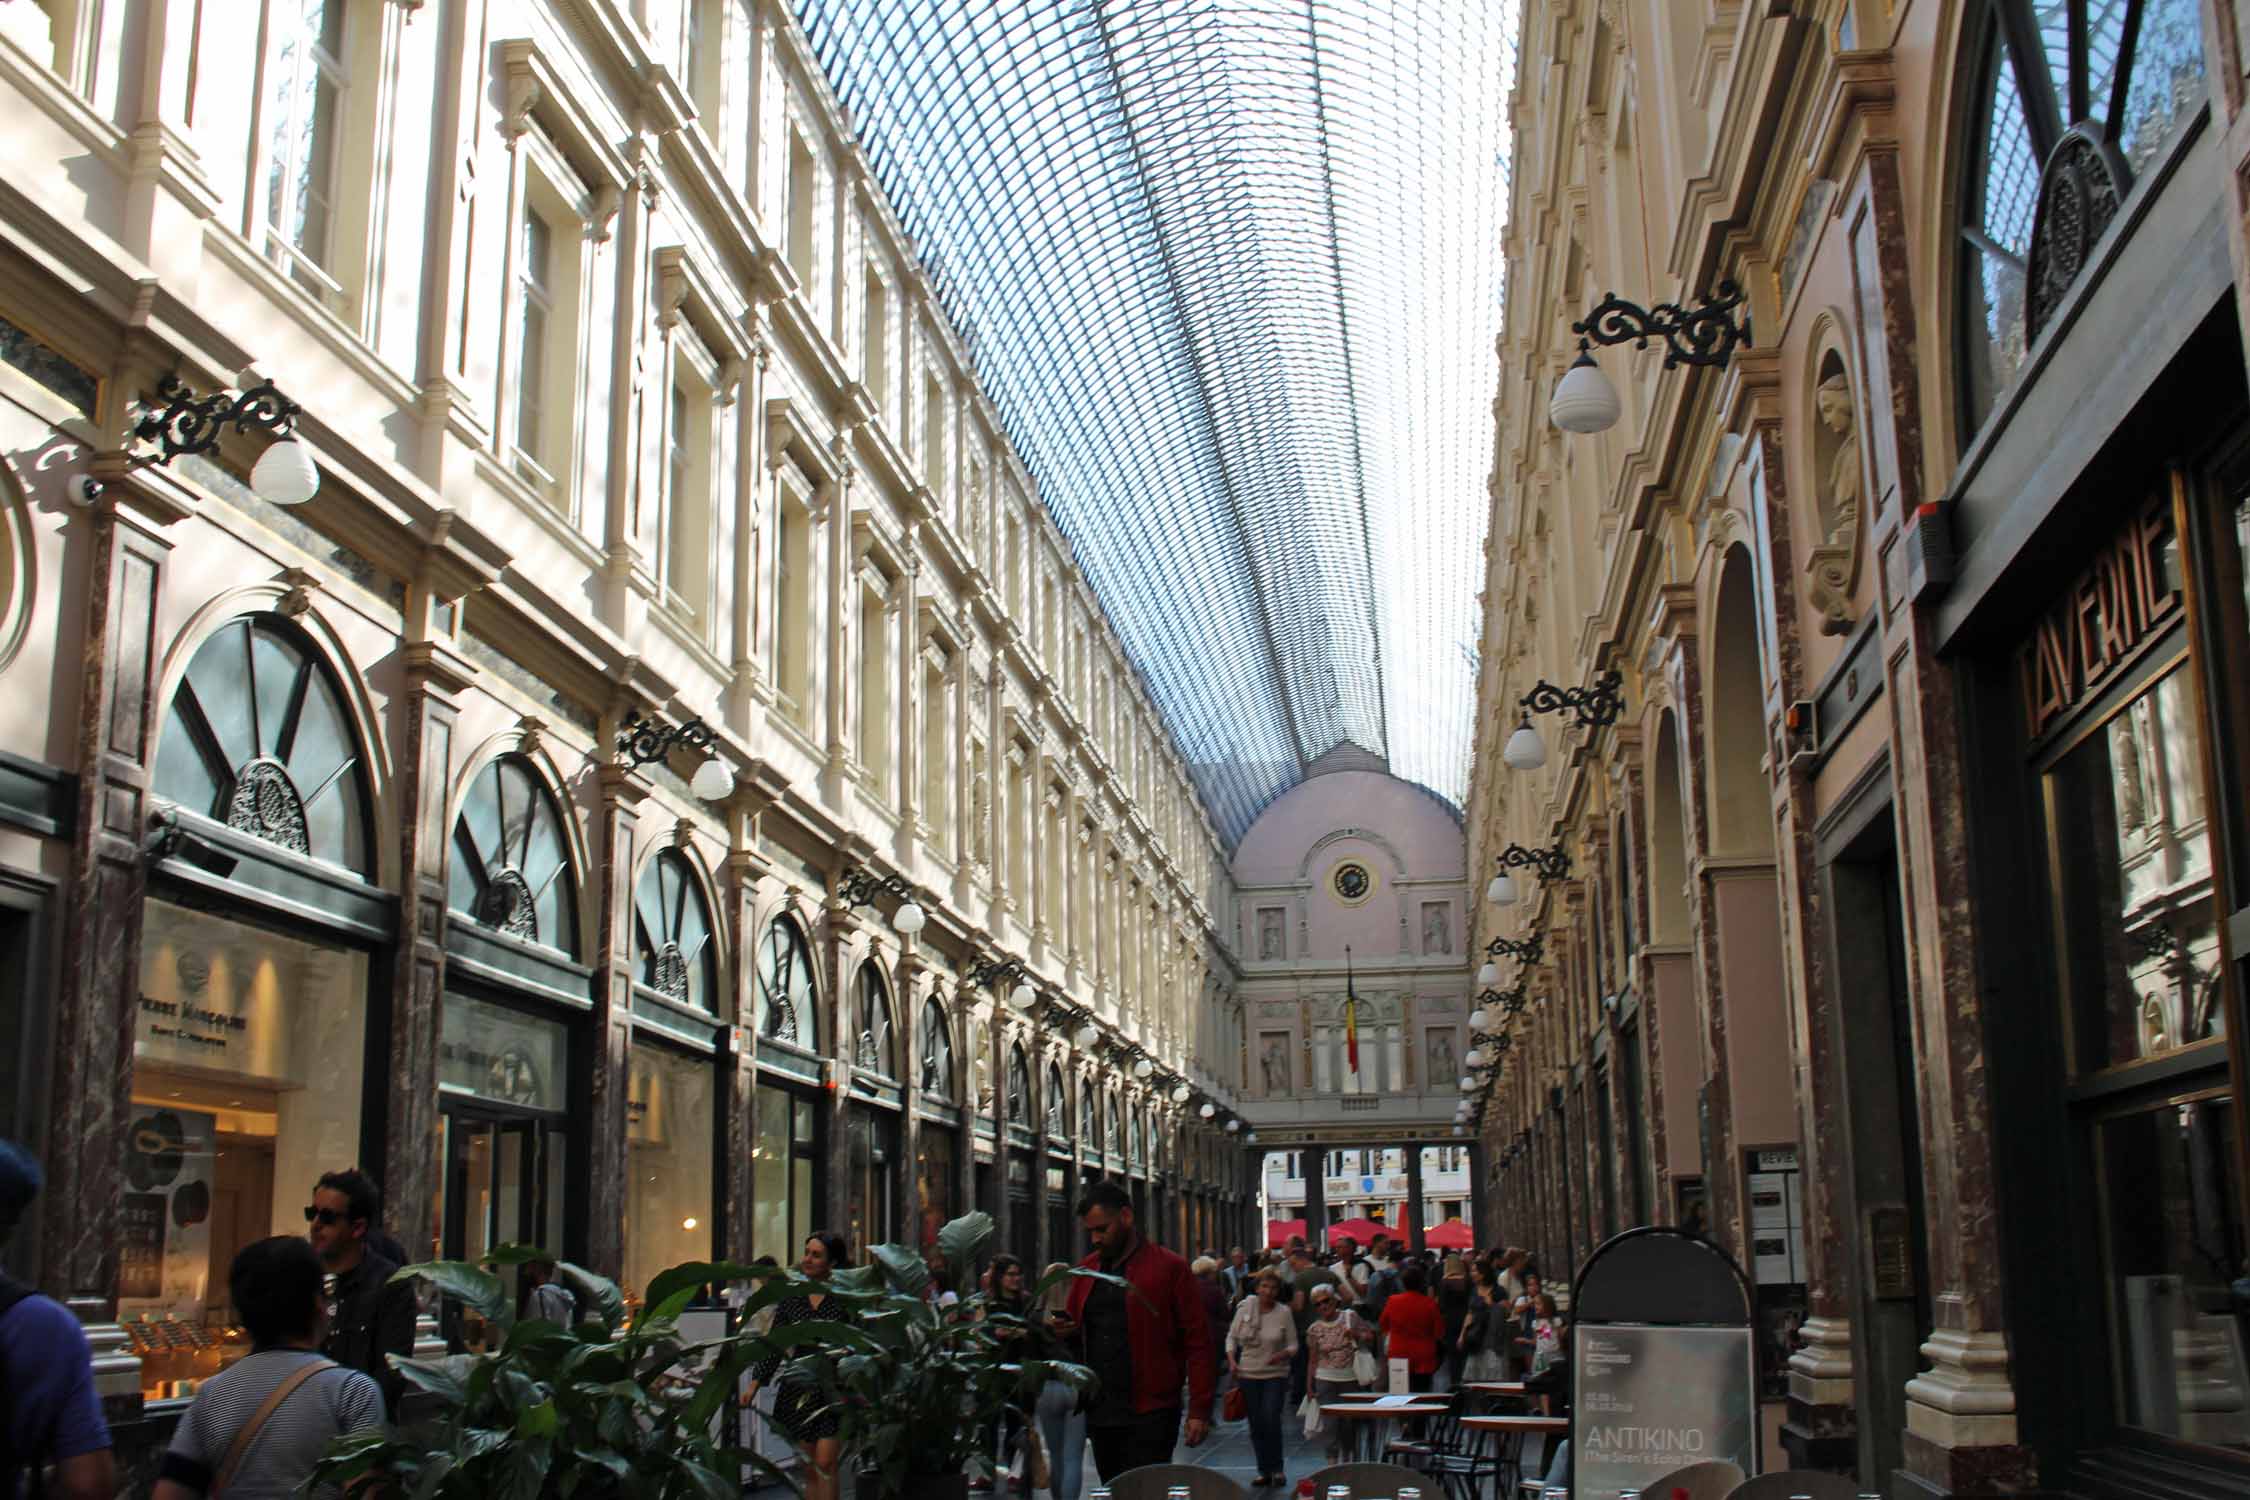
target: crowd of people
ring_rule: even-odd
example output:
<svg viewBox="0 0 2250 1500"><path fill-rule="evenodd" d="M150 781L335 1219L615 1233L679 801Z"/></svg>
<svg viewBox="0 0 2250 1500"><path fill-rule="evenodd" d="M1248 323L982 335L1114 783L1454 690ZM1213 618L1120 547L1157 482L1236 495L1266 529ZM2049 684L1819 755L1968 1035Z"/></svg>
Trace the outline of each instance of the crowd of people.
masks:
<svg viewBox="0 0 2250 1500"><path fill-rule="evenodd" d="M1249 1424L1262 1488L1283 1484L1282 1424L1301 1403L1388 1382L1392 1362L1403 1362L1410 1391L1434 1391L1473 1379L1527 1379L1535 1393L1565 1345L1565 1328L1530 1256L1516 1249L1440 1257L1376 1236L1365 1252L1343 1236L1324 1252L1298 1239L1258 1255L1208 1250L1191 1262L1142 1234L1129 1195L1113 1184L1094 1184L1077 1206L1089 1253L1077 1265L1106 1275L1057 1277L1064 1263L1047 1266L1039 1297L1021 1260L1000 1254L979 1272L978 1316L998 1316L1026 1359L1072 1361L1094 1374L1087 1391L1050 1379L1024 1414L995 1425L988 1438L1003 1474L1037 1454L1037 1484L1057 1500L1078 1500L1087 1449L1103 1482L1206 1441L1222 1389ZM381 1193L366 1173L347 1169L320 1176L306 1208L307 1234L258 1240L234 1257L229 1295L253 1342L253 1352L200 1386L178 1425L155 1489L156 1500L189 1500L223 1491L232 1500L296 1494L330 1441L393 1420L402 1385L387 1356L410 1352L417 1306L411 1286L390 1280L406 1253L380 1226ZM0 1274L0 1500L14 1500L28 1474L45 1471L51 1493L77 1500L107 1500L116 1478L85 1337L71 1311ZM755 1368L743 1397L772 1435L798 1454L806 1500L836 1500L841 1459L835 1413L776 1356ZM0 1140L0 1242L26 1214L42 1183L38 1163L19 1148ZM547 1264L532 1263L521 1280L526 1316L571 1321L571 1294ZM798 1269L817 1283L851 1262L844 1239L822 1231L805 1240ZM814 1291L768 1310L779 1325L823 1316L824 1296ZM942 1309L963 1303L942 1266L927 1294Z"/></svg>

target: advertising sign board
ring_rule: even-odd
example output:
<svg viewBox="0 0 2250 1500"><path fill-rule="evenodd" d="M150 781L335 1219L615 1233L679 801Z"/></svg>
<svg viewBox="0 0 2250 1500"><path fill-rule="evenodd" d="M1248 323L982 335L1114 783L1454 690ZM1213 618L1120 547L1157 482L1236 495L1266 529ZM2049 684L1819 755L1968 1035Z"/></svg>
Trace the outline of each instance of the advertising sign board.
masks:
<svg viewBox="0 0 2250 1500"><path fill-rule="evenodd" d="M1575 1437L1573 1456L1575 1494L1583 1500L1616 1500L1623 1490L1644 1490L1673 1470L1704 1460L1725 1460L1755 1474L1758 1433L1753 1335L1751 1329L1614 1324L1578 1328L1573 1372Z"/></svg>

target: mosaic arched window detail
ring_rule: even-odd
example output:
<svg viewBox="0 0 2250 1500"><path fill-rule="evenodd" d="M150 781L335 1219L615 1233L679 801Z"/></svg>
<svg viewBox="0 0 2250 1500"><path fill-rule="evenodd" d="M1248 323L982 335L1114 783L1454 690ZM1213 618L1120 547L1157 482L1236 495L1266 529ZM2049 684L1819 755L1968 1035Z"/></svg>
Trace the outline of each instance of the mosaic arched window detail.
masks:
<svg viewBox="0 0 2250 1500"><path fill-rule="evenodd" d="M1106 1132L1104 1138L1107 1151L1122 1158L1126 1149L1120 1104L1113 1094L1108 1100Z"/></svg>
<svg viewBox="0 0 2250 1500"><path fill-rule="evenodd" d="M713 925L700 885L685 854L669 849L661 851L645 868L634 898L634 927L638 982L678 1003L716 1013L718 986Z"/></svg>
<svg viewBox="0 0 2250 1500"><path fill-rule="evenodd" d="M1007 1119L1011 1125L1028 1125L1030 1121L1030 1080L1027 1060L1020 1044L1012 1044L1008 1056L1005 1079Z"/></svg>
<svg viewBox="0 0 2250 1500"><path fill-rule="evenodd" d="M1100 1148L1100 1136L1097 1094L1093 1087L1082 1077L1079 1101L1079 1137L1081 1148L1089 1152L1098 1152Z"/></svg>
<svg viewBox="0 0 2250 1500"><path fill-rule="evenodd" d="M1058 1066L1050 1064L1046 1075L1047 1093L1045 1104L1045 1128L1050 1135L1059 1138L1067 1135L1068 1125L1067 1096L1062 1072Z"/></svg>
<svg viewBox="0 0 2250 1500"><path fill-rule="evenodd" d="M155 795L272 844L369 877L372 867L364 757L338 682L293 626L272 617L242 617L220 627L197 651L169 707L155 773Z"/></svg>
<svg viewBox="0 0 2250 1500"><path fill-rule="evenodd" d="M761 1006L759 1022L760 1036L817 1051L817 996L810 947L800 928L788 917L777 917L770 923L760 948L757 969Z"/></svg>
<svg viewBox="0 0 2250 1500"><path fill-rule="evenodd" d="M894 1054L888 991L881 967L872 960L860 966L855 985L853 1023L854 1027L852 1064L856 1070L889 1079L895 1078L898 1072Z"/></svg>
<svg viewBox="0 0 2250 1500"><path fill-rule="evenodd" d="M1137 1169L1146 1162L1146 1147L1148 1122L1145 1112L1136 1112L1132 1118L1127 1136L1130 1155L1130 1164Z"/></svg>
<svg viewBox="0 0 2250 1500"><path fill-rule="evenodd" d="M476 774L467 789L454 831L449 876L449 904L478 923L522 941L543 944L577 958L579 945L575 885L564 821L555 800L522 756L501 756Z"/></svg>
<svg viewBox="0 0 2250 1500"><path fill-rule="evenodd" d="M950 1101L952 1097L953 1062L949 1028L943 1006L934 998L925 1001L921 1014L920 1049L920 1088L927 1094Z"/></svg>
<svg viewBox="0 0 2250 1500"><path fill-rule="evenodd" d="M2196 0L1990 0L1980 44L1967 49L1975 72L1962 194L1962 355L1965 434L1979 430L2015 377L2040 328L2074 283L2135 180L2153 164L2164 143L2206 94L2199 14Z"/></svg>

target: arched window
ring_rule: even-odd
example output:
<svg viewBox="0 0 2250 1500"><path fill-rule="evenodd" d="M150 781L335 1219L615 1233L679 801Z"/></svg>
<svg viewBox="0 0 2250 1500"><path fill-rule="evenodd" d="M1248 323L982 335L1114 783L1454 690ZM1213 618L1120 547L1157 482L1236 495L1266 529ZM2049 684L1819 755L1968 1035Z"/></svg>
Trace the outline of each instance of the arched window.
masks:
<svg viewBox="0 0 2250 1500"><path fill-rule="evenodd" d="M1097 1094L1090 1082L1082 1077L1079 1102L1079 1135L1081 1147L1088 1152L1098 1152L1100 1148L1100 1138Z"/></svg>
<svg viewBox="0 0 2250 1500"><path fill-rule="evenodd" d="M1104 1138L1108 1152L1122 1157L1126 1150L1120 1105L1114 1093L1108 1101L1106 1134Z"/></svg>
<svg viewBox="0 0 2250 1500"><path fill-rule="evenodd" d="M1026 1057L1020 1044L1012 1044L1009 1051L1005 1079L1007 1116L1010 1124L1028 1126L1030 1119L1030 1081Z"/></svg>
<svg viewBox="0 0 2250 1500"><path fill-rule="evenodd" d="M1047 1072L1047 1097L1045 1103L1046 1130L1051 1136L1062 1137L1067 1134L1068 1124L1067 1101L1063 1074L1058 1066L1050 1063Z"/></svg>
<svg viewBox="0 0 2250 1500"><path fill-rule="evenodd" d="M1147 1120L1145 1112L1134 1112L1127 1136L1130 1153L1130 1163L1136 1167L1141 1166L1146 1160Z"/></svg>
<svg viewBox="0 0 2250 1500"><path fill-rule="evenodd" d="M1962 185L1961 339L1964 438L1979 430L2016 374L2045 319L2074 281L2137 176L2149 167L2174 127L2206 96L2197 0L1990 0L1973 66L1975 80Z"/></svg>
<svg viewBox="0 0 2250 1500"><path fill-rule="evenodd" d="M242 617L224 625L199 647L169 707L155 773L155 795L278 846L368 876L372 873L367 784L363 756L337 680L292 625L273 617Z"/></svg>
<svg viewBox="0 0 2250 1500"><path fill-rule="evenodd" d="M949 1028L943 1005L933 998L925 1001L921 1014L920 1055L920 1087L927 1094L950 1101L952 1097L953 1062Z"/></svg>
<svg viewBox="0 0 2250 1500"><path fill-rule="evenodd" d="M518 939L546 945L576 959L579 947L575 885L563 817L546 787L523 758L511 755L499 758L480 771L469 786L454 832L449 883L449 905L481 924Z"/></svg>
<svg viewBox="0 0 2250 1500"><path fill-rule="evenodd" d="M888 990L881 967L872 960L859 966L854 999L854 1033L852 1062L855 1069L894 1080L898 1074L893 1043Z"/></svg>
<svg viewBox="0 0 2250 1500"><path fill-rule="evenodd" d="M798 926L786 916L773 919L762 942L757 969L761 997L760 1036L812 1051L818 1050L816 989L810 947Z"/></svg>
<svg viewBox="0 0 2250 1500"><path fill-rule="evenodd" d="M683 852L666 848L650 861L639 882L634 903L634 928L639 982L676 1002L716 1013L719 990L712 919L693 869Z"/></svg>

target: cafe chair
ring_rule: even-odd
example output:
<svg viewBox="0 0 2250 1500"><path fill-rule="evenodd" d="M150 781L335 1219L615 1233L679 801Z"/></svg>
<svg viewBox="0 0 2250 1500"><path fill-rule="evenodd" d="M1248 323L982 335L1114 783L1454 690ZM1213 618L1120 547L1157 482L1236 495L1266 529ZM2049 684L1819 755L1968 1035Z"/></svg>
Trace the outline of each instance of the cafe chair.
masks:
<svg viewBox="0 0 2250 1500"><path fill-rule="evenodd" d="M1743 1471L1731 1462L1714 1460L1697 1462L1672 1471L1642 1487L1642 1495L1660 1497L1664 1500L1679 1500L1679 1492L1684 1492L1685 1500L1730 1500L1747 1478Z"/></svg>
<svg viewBox="0 0 2250 1500"><path fill-rule="evenodd" d="M1324 1496L1331 1485L1348 1485L1354 1496L1396 1496L1402 1487L1426 1488L1426 1476L1402 1465L1375 1462L1337 1464L1317 1470L1298 1483L1311 1483L1315 1496Z"/></svg>
<svg viewBox="0 0 2250 1500"><path fill-rule="evenodd" d="M1822 1471L1792 1470L1769 1473L1748 1479L1731 1492L1727 1500L1788 1500L1801 1496L1811 1500L1857 1500L1861 1492L1853 1479Z"/></svg>
<svg viewBox="0 0 2250 1500"><path fill-rule="evenodd" d="M1196 1465L1158 1464L1139 1467L1117 1475L1109 1484L1112 1500L1166 1500L1166 1492L1173 1487L1186 1487L1192 1500L1249 1500L1248 1492L1238 1482L1211 1468Z"/></svg>

